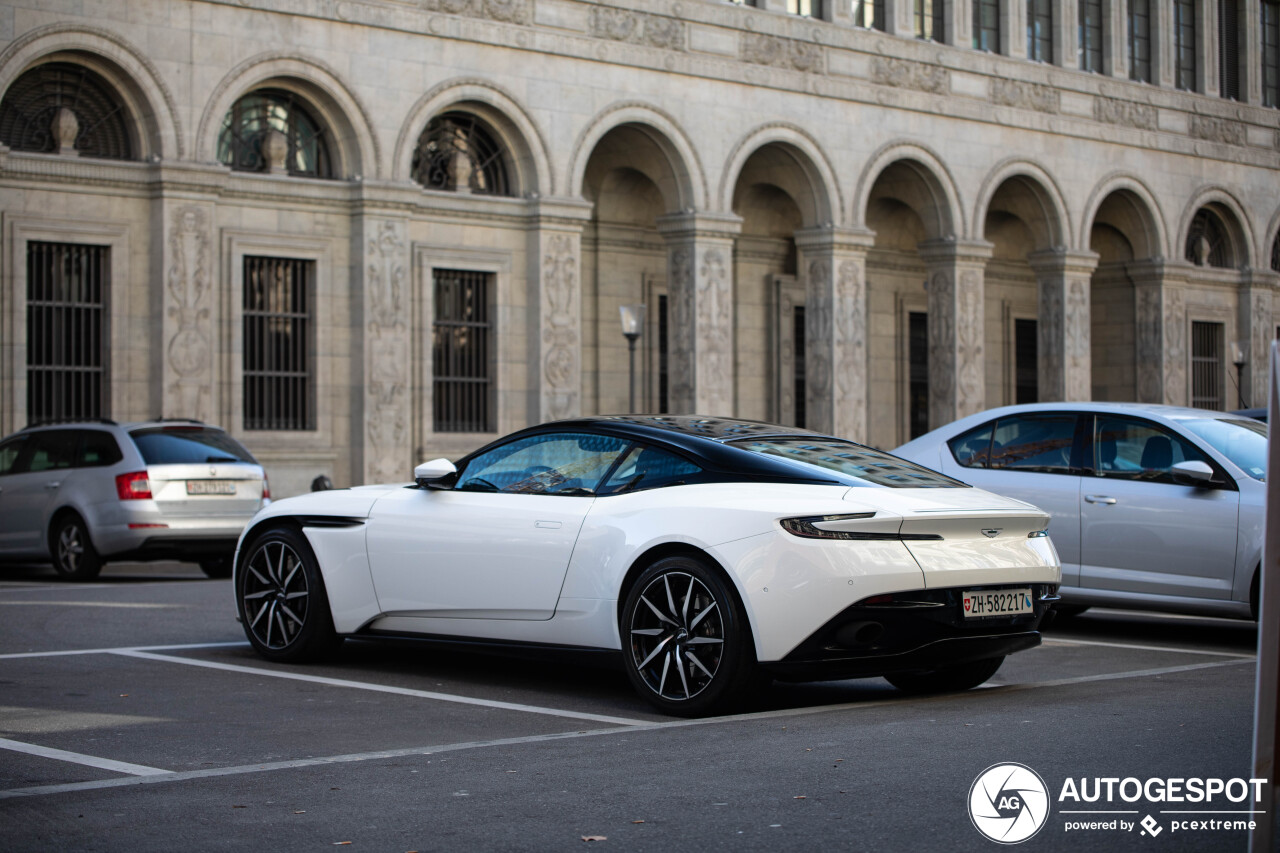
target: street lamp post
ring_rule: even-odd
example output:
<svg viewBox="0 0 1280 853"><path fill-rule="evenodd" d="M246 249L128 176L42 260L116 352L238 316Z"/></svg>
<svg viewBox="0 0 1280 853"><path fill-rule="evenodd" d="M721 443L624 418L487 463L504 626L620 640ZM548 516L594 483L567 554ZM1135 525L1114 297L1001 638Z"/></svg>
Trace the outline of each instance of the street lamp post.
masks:
<svg viewBox="0 0 1280 853"><path fill-rule="evenodd" d="M1246 360L1244 346L1244 342L1236 342L1233 346L1233 363L1236 369L1237 379L1238 408L1242 409L1247 408L1247 404L1243 395L1243 371L1246 364Z"/></svg>
<svg viewBox="0 0 1280 853"><path fill-rule="evenodd" d="M628 341L629 353L629 413L636 413L636 380L635 357L636 343L643 332L645 313L645 305L622 305L620 309L622 332Z"/></svg>

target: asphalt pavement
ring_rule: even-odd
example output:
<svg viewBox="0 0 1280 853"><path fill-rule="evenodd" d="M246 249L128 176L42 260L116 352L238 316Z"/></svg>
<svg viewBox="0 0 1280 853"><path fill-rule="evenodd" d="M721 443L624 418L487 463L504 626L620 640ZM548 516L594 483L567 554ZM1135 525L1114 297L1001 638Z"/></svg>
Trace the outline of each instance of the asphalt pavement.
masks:
<svg viewBox="0 0 1280 853"><path fill-rule="evenodd" d="M908 699L880 679L774 686L745 713L695 722L663 717L638 698L620 672L565 659L523 660L406 641L348 641L335 659L319 666L280 666L258 659L243 640L228 581L207 581L194 565L110 564L96 583L63 584L44 566L0 566L0 851L351 850L383 851L602 850L997 850L983 830L1020 835L1034 821L1039 830L1015 847L1027 850L1245 851L1248 834L1232 825L1255 818L1256 804L1227 798L1249 775L1256 629L1251 622L1094 610L1049 631L1042 647L1010 657L988 686L962 694ZM1193 780L1223 780L1225 789L1208 802L1153 798L1176 779L1175 795ZM1027 788L989 783L988 767L1018 764L1043 782L1043 796ZM1117 779L1111 802L1066 796L1108 779ZM1147 789L1132 802L1123 783L1130 778ZM972 793L990 794L975 810Z"/></svg>

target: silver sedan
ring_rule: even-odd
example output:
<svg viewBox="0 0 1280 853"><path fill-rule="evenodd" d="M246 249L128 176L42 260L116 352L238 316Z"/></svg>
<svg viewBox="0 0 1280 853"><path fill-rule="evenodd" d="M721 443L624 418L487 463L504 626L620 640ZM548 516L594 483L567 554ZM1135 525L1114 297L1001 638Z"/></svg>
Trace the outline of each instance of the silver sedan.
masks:
<svg viewBox="0 0 1280 853"><path fill-rule="evenodd" d="M1093 402L1032 404L997 408L958 420L899 447L893 453L984 489L1033 503L1052 514L1051 534L1062 561L1061 610L1070 613L1092 606L1117 606L1256 619L1264 515L1267 426L1249 418L1221 412L1147 404Z"/></svg>

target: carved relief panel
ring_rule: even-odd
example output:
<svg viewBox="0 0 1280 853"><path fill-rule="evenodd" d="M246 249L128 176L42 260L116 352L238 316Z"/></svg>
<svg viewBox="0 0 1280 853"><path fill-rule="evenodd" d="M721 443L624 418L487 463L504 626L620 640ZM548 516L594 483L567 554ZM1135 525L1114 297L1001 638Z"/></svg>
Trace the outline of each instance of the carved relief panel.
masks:
<svg viewBox="0 0 1280 853"><path fill-rule="evenodd" d="M542 235L539 272L540 308L541 419L545 421L570 417L581 413L581 297L579 273L580 251L580 234L564 232L547 232Z"/></svg>
<svg viewBox="0 0 1280 853"><path fill-rule="evenodd" d="M165 245L164 327L165 333L163 415L169 417L187 417L206 421L215 420L213 392L216 378L214 374L213 329L217 302L214 290L213 254L210 249L212 212L204 206L186 205L174 209L166 219L168 233Z"/></svg>
<svg viewBox="0 0 1280 853"><path fill-rule="evenodd" d="M367 482L391 482L403 479L408 466L412 464L409 443L409 391L410 345L407 309L408 258L404 223L388 220L366 220L363 257L365 305L365 406L364 476Z"/></svg>

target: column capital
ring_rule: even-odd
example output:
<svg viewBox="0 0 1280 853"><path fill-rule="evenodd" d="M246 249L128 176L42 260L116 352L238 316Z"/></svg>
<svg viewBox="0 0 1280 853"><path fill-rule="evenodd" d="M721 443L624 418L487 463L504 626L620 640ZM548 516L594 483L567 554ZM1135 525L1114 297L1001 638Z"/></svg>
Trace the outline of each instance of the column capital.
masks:
<svg viewBox="0 0 1280 853"><path fill-rule="evenodd" d="M1027 257L1028 263L1037 275L1060 273L1066 275L1074 274L1088 276L1096 269L1100 255L1091 251L1079 251L1060 248L1036 251Z"/></svg>
<svg viewBox="0 0 1280 853"><path fill-rule="evenodd" d="M540 196L534 195L527 199L527 210L534 223L534 227L556 226L567 230L574 229L581 230L590 220L596 205L581 198Z"/></svg>
<svg viewBox="0 0 1280 853"><path fill-rule="evenodd" d="M665 215L657 219L657 229L665 239L714 239L731 240L741 233L742 218L734 214L722 214L690 209Z"/></svg>
<svg viewBox="0 0 1280 853"><path fill-rule="evenodd" d="M984 266L993 255L994 245L986 241L966 241L944 238L945 239L922 241L918 246L920 256L927 266L969 264Z"/></svg>
<svg viewBox="0 0 1280 853"><path fill-rule="evenodd" d="M874 246L875 232L868 229L842 228L827 224L798 230L794 234L797 249L812 252L826 251L835 252L864 253Z"/></svg>

